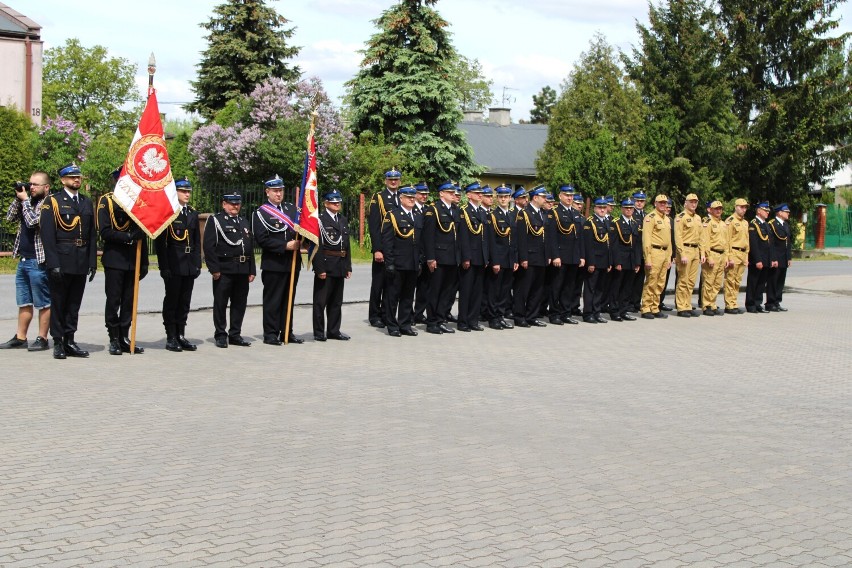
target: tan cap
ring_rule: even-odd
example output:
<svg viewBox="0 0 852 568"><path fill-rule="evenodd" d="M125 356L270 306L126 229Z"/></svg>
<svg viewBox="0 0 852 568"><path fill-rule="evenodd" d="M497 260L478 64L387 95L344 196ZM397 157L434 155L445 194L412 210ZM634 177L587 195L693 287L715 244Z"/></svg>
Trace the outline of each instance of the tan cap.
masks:
<svg viewBox="0 0 852 568"><path fill-rule="evenodd" d="M714 200L710 205L711 210L712 208L723 207L723 205L721 201L717 200Z"/></svg>
<svg viewBox="0 0 852 568"><path fill-rule="evenodd" d="M748 201L742 198L738 198L735 202L735 206L748 206Z"/></svg>
<svg viewBox="0 0 852 568"><path fill-rule="evenodd" d="M660 202L666 202L668 201L668 197L662 194L660 194L655 197L655 203Z"/></svg>
<svg viewBox="0 0 852 568"><path fill-rule="evenodd" d="M696 194L692 193L691 193L686 196L685 201L689 201L693 200L697 201L698 200L698 196Z"/></svg>

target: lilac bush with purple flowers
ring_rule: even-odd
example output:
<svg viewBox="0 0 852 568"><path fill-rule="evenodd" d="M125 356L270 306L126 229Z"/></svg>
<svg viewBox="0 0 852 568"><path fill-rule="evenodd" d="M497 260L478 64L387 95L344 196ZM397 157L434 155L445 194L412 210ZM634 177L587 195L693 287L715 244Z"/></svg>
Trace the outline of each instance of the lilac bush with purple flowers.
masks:
<svg viewBox="0 0 852 568"><path fill-rule="evenodd" d="M34 141L35 145L34 151L35 169L41 169L54 175L59 168L72 162L80 164L85 161L87 149L91 142L91 136L84 130L73 122L60 116L47 118Z"/></svg>

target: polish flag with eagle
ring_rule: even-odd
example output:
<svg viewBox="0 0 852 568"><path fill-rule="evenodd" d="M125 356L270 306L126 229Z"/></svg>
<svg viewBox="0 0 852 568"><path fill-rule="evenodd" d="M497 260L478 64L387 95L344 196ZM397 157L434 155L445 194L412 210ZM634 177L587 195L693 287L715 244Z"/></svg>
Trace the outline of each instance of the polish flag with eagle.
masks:
<svg viewBox="0 0 852 568"><path fill-rule="evenodd" d="M164 138L164 133L158 107L155 88L148 87L148 100L114 190L114 199L143 230L150 238L156 238L178 215L180 207Z"/></svg>
<svg viewBox="0 0 852 568"><path fill-rule="evenodd" d="M319 245L319 199L318 194L315 131L314 125L316 116L316 111L312 116L308 140L304 170L297 206L297 215L295 220L297 232L310 242L307 248L308 256L308 265L310 265Z"/></svg>

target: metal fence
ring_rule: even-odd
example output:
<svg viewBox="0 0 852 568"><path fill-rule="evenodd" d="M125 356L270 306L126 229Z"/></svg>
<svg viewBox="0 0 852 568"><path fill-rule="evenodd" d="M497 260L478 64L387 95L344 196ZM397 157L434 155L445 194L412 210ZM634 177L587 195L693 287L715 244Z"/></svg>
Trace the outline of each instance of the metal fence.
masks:
<svg viewBox="0 0 852 568"><path fill-rule="evenodd" d="M825 247L829 248L842 247L852 247L852 207L837 205L826 205L826 218ZM816 210L809 213L808 218L806 237L806 247L813 248L815 244L817 214Z"/></svg>
<svg viewBox="0 0 852 568"><path fill-rule="evenodd" d="M237 190L243 197L241 215L250 220L255 211L266 201L265 189L262 184L224 184L208 183L194 186L191 197L190 204L201 213L215 213L221 210L222 196ZM3 204L3 221L0 225L0 252L8 253L12 251L17 230L16 224L5 221L5 213L11 200ZM360 227L360 204L357 198L344 198L342 212L349 219L350 234L357 240ZM285 189L284 200L295 204L298 193L297 188ZM87 193L96 205L103 192L91 191ZM149 241L149 251L154 252L153 243ZM260 254L260 248L256 246L254 252ZM99 241L98 248L102 248ZM15 199L14 194L10 199Z"/></svg>

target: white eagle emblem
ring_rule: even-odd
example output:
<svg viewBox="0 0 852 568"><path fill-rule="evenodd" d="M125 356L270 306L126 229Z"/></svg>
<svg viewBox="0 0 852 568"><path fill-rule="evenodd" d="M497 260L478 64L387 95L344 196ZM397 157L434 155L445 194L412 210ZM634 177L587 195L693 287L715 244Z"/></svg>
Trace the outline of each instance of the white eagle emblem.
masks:
<svg viewBox="0 0 852 568"><path fill-rule="evenodd" d="M155 148L149 148L144 153L141 160L138 164L142 172L148 176L152 176L161 173L166 168L168 164L167 160L163 158L163 154Z"/></svg>

